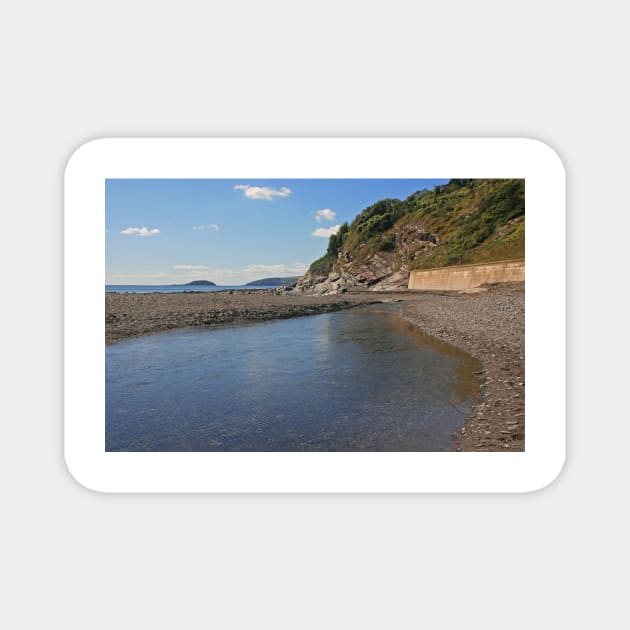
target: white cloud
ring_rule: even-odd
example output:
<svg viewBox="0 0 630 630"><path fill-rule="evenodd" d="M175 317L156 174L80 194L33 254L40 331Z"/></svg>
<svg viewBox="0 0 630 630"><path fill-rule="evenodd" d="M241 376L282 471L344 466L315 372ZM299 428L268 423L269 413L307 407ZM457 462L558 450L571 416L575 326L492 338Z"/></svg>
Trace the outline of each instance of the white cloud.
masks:
<svg viewBox="0 0 630 630"><path fill-rule="evenodd" d="M145 227L140 228L136 227L129 227L122 231L121 230L121 234L126 235L135 235L143 237L155 235L160 233L160 230L156 228L150 230Z"/></svg>
<svg viewBox="0 0 630 630"><path fill-rule="evenodd" d="M284 187L278 189L274 189L270 187L260 187L243 184L235 185L234 190L243 190L246 198L257 200L273 200L274 197L289 197L292 193L291 189Z"/></svg>
<svg viewBox="0 0 630 630"><path fill-rule="evenodd" d="M310 236L317 237L328 238L332 235L337 233L342 225L338 224L329 228L319 228L312 232Z"/></svg>
<svg viewBox="0 0 630 630"><path fill-rule="evenodd" d="M187 265L183 264L185 265L175 265L174 264L173 269L180 270L187 270L191 271L198 270L207 270L208 268L207 266L203 265Z"/></svg>
<svg viewBox="0 0 630 630"><path fill-rule="evenodd" d="M330 209L322 209L316 211L315 216L317 222L321 222L322 220L333 221L336 216L336 212Z"/></svg>
<svg viewBox="0 0 630 630"><path fill-rule="evenodd" d="M220 227L216 224L208 224L206 225L194 226L192 229L196 231L200 231L209 230L219 231Z"/></svg>

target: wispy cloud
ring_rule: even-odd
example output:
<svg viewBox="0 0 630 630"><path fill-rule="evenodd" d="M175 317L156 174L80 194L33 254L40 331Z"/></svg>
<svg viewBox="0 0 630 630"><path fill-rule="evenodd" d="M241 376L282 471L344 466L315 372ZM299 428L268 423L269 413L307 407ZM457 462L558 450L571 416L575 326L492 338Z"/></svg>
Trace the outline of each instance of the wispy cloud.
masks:
<svg viewBox="0 0 630 630"><path fill-rule="evenodd" d="M317 237L328 238L332 235L337 233L342 225L338 224L329 228L319 228L312 232L310 236Z"/></svg>
<svg viewBox="0 0 630 630"><path fill-rule="evenodd" d="M196 231L200 231L209 230L219 231L220 229L219 225L211 223L211 224L202 225L198 226L194 226L192 229Z"/></svg>
<svg viewBox="0 0 630 630"><path fill-rule="evenodd" d="M245 266L239 269L215 269L208 272L207 277L221 285L238 285L268 277L302 276L307 271L308 265L302 262L296 262L291 264L254 264Z"/></svg>
<svg viewBox="0 0 630 630"><path fill-rule="evenodd" d="M333 221L336 216L336 212L332 210L327 208L327 209L316 210L315 217L317 222L321 222L322 220Z"/></svg>
<svg viewBox="0 0 630 630"><path fill-rule="evenodd" d="M157 273L143 274L125 274L121 273L115 274L109 274L106 278L106 284L117 284L119 280L123 284L152 284L152 282L157 280L162 281L171 280L172 278L177 276L174 274L162 272Z"/></svg>
<svg viewBox="0 0 630 630"><path fill-rule="evenodd" d="M270 187L261 187L244 184L234 185L234 190L242 190L246 198L257 200L265 200L270 201L277 197L284 198L288 197L292 194L292 190L287 187L283 187L279 189L275 189Z"/></svg>
<svg viewBox="0 0 630 630"><path fill-rule="evenodd" d="M208 268L207 266L203 265L191 265L181 264L179 265L175 265L174 264L173 269L180 270L187 270L191 271L196 270L207 270Z"/></svg>
<svg viewBox="0 0 630 630"><path fill-rule="evenodd" d="M150 230L145 227L140 228L136 227L130 227L121 231L121 234L126 235L134 235L144 237L156 235L160 233L160 230L156 228Z"/></svg>
<svg viewBox="0 0 630 630"><path fill-rule="evenodd" d="M284 273L299 274L305 273L308 267L303 263L299 262L291 265L284 265L280 264L270 265L251 265L243 267L239 272L249 273L280 274Z"/></svg>

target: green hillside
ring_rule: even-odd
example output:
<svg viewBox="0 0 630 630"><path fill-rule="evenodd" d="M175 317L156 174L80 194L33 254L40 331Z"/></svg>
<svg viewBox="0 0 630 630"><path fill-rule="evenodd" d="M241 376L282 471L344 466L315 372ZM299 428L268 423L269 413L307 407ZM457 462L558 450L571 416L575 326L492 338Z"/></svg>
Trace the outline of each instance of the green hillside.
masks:
<svg viewBox="0 0 630 630"><path fill-rule="evenodd" d="M331 236L326 254L311 264L309 274L315 276L323 276L333 272L370 264L375 260L386 262L392 270L406 270L520 258L524 258L525 230L525 181L521 179L452 179L448 184L417 192L404 200L388 199L381 200L365 209L349 224L344 224L336 235Z"/></svg>

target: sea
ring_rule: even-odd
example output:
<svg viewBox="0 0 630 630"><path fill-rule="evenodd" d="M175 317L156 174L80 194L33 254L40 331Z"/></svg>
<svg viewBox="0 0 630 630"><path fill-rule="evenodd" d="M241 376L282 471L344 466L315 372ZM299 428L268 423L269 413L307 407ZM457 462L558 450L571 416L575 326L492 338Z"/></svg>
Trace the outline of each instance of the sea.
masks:
<svg viewBox="0 0 630 630"><path fill-rule="evenodd" d="M207 292L231 290L254 290L278 288L278 285L257 285L253 286L237 285L225 285L221 286L201 285L105 285L106 292L123 293L166 293L189 292Z"/></svg>

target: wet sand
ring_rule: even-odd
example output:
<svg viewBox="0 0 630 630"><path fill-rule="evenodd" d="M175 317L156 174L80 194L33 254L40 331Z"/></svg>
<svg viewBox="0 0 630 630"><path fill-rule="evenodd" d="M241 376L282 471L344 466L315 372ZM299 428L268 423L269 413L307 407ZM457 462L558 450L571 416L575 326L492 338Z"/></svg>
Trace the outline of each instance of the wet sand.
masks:
<svg viewBox="0 0 630 630"><path fill-rule="evenodd" d="M191 326L211 326L286 318L342 310L380 301L397 302L401 317L413 323L426 333L452 345L480 360L483 369L479 373L481 396L465 423L458 440L462 451L523 451L525 446L524 313L524 283L494 286L485 291L471 294L405 291L397 292L350 292L338 295L316 296L280 290L263 290L177 293L106 293L106 343Z"/></svg>

